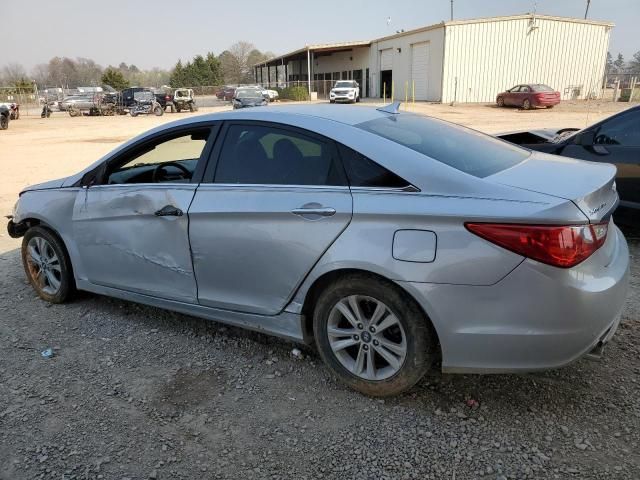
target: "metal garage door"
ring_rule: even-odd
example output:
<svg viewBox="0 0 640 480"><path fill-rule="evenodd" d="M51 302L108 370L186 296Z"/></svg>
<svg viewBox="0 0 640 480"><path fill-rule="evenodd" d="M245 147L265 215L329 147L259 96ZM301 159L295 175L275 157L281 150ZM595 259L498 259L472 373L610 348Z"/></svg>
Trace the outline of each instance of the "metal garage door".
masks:
<svg viewBox="0 0 640 480"><path fill-rule="evenodd" d="M427 100L428 74L427 70L429 55L429 42L424 42L422 43L417 43L412 45L411 65L412 79L415 86L415 100Z"/></svg>
<svg viewBox="0 0 640 480"><path fill-rule="evenodd" d="M393 57L392 56L393 50L391 49L380 50L380 70L383 71L388 70L392 70Z"/></svg>

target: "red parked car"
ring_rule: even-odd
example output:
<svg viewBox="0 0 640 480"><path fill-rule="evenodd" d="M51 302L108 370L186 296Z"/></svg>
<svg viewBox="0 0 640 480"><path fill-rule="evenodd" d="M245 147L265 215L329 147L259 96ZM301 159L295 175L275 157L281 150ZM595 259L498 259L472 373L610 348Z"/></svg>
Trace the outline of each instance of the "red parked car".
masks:
<svg viewBox="0 0 640 480"><path fill-rule="evenodd" d="M496 99L498 107L509 106L516 106L528 110L534 107L543 107L550 108L560 103L560 92L556 91L547 85L541 84L522 84L498 94Z"/></svg>
<svg viewBox="0 0 640 480"><path fill-rule="evenodd" d="M235 87L229 86L224 86L224 87L217 92L216 91L216 96L217 98L222 100L229 101L233 99L235 95L236 89Z"/></svg>

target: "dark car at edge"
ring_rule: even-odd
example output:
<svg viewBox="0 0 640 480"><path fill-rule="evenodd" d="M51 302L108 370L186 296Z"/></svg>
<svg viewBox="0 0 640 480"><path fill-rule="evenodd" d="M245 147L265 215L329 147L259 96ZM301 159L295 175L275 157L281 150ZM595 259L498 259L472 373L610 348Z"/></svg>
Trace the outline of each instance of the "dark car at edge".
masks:
<svg viewBox="0 0 640 480"><path fill-rule="evenodd" d="M504 140L523 146L529 149L562 156L603 163L612 163L617 167L616 184L620 200L620 206L616 214L618 221L640 226L640 105L625 110L581 130L576 128L546 129L512 132L496 135Z"/></svg>

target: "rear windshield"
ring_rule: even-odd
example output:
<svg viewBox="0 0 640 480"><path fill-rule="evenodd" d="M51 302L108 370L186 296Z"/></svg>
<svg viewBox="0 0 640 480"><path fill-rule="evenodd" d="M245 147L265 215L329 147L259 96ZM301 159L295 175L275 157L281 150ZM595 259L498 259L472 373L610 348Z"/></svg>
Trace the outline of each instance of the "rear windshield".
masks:
<svg viewBox="0 0 640 480"><path fill-rule="evenodd" d="M536 85L532 85L533 90L536 92L553 92L554 90L550 87L546 85L542 84L538 84Z"/></svg>
<svg viewBox="0 0 640 480"><path fill-rule="evenodd" d="M530 155L529 151L517 146L473 130L437 119L402 113L403 114L391 115L355 125L364 130L378 135L409 148L466 173L482 178L491 175L520 163Z"/></svg>

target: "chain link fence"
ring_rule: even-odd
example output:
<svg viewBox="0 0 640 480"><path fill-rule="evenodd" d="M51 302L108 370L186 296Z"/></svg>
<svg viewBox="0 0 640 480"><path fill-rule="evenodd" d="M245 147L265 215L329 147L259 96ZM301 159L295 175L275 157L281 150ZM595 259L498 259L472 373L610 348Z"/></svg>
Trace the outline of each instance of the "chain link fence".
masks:
<svg viewBox="0 0 640 480"><path fill-rule="evenodd" d="M0 87L0 103L19 104L20 116L40 115L41 104L37 87L32 88Z"/></svg>

